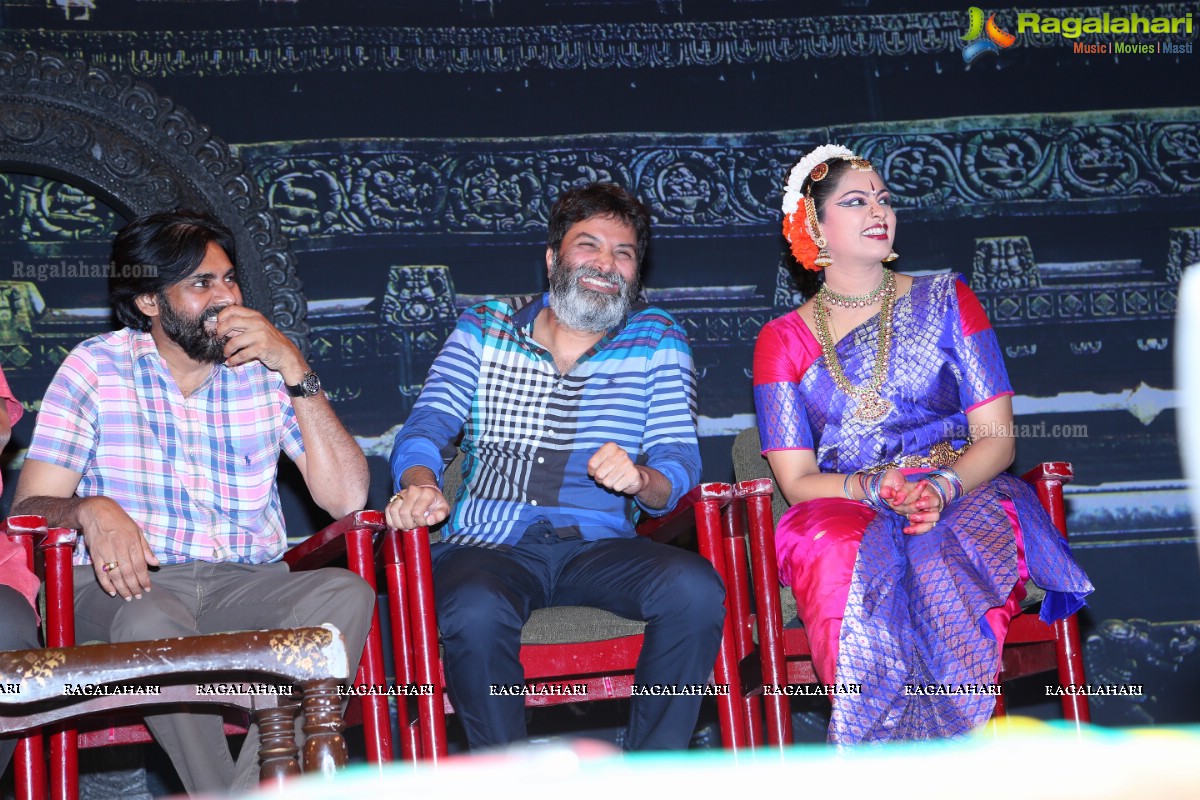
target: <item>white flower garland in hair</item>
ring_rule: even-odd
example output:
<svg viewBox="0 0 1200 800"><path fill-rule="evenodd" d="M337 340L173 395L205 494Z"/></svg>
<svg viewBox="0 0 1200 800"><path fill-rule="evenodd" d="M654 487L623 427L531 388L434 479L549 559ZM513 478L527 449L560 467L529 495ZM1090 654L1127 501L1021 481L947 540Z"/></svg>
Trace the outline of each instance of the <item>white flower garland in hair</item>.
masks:
<svg viewBox="0 0 1200 800"><path fill-rule="evenodd" d="M803 157L793 168L790 173L783 199L782 209L785 215L794 214L799 209L802 197L802 189L804 182L815 167L828 159L837 157L850 158L855 157L852 151L843 146L834 144L826 144L816 148Z"/></svg>

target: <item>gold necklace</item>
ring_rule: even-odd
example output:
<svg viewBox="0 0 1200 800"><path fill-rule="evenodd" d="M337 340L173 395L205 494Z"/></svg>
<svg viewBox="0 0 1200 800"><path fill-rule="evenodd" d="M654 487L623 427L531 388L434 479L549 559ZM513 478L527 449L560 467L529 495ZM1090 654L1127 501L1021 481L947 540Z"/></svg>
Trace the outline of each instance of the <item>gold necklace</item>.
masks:
<svg viewBox="0 0 1200 800"><path fill-rule="evenodd" d="M892 314L896 296L896 284L894 273L886 271L880 288L882 295L876 357L870 378L864 385L856 387L850 383L838 359L829 324L828 311L820 291L814 301L814 315L818 337L828 370L836 386L843 392L856 401L853 413L856 418L869 421L877 420L885 416L892 408L892 403L878 393L888 373L892 328Z"/></svg>
<svg viewBox="0 0 1200 800"><path fill-rule="evenodd" d="M888 282L887 275L890 271L884 270L885 274L881 278L880 283L868 293L860 295L843 295L829 289L827 282L822 284L819 290L819 294L832 305L844 308L863 308L874 304L879 298Z"/></svg>

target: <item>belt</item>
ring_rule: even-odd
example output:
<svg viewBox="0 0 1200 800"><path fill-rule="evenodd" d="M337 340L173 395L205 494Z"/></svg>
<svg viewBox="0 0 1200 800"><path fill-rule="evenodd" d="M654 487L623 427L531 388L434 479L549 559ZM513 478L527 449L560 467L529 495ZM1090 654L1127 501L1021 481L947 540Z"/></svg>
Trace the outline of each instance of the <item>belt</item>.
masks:
<svg viewBox="0 0 1200 800"><path fill-rule="evenodd" d="M935 469L952 465L967 451L969 444L965 444L958 448L954 448L949 442L944 441L933 445L928 453L923 455L910 455L904 456L897 460L873 467L864 471L871 474L893 469Z"/></svg>

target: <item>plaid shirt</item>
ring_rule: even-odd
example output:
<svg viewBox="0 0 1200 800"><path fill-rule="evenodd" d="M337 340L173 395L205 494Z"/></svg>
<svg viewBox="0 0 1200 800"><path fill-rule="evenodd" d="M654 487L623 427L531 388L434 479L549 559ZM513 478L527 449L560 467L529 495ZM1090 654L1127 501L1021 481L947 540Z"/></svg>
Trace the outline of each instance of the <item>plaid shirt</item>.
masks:
<svg viewBox="0 0 1200 800"><path fill-rule="evenodd" d="M279 558L286 546L286 533L276 482L276 470L281 447L293 460L304 452L302 437L281 377L255 361L237 368L215 365L209 379L185 399L157 351L151 335L127 328L89 339L75 348L62 363L43 399L27 458L54 464L81 474L77 496L106 496L119 504L142 529L153 552L163 564L208 561L268 562ZM82 541L76 554L76 564L90 563Z"/></svg>
<svg viewBox="0 0 1200 800"><path fill-rule="evenodd" d="M548 302L548 294L519 301L490 300L465 311L436 359L414 409L397 436L391 462L397 488L404 470L422 464L441 477L444 451L463 432L464 480L445 532L448 540L490 547L511 547L534 520L547 519L561 534L592 539L634 535L632 498L604 490L587 473L587 462L601 445L615 441L637 462L661 471L673 488L665 509L642 508L653 516L667 512L700 478L700 459L695 420L695 378L689 345L680 326L663 310L638 304L624 323L611 330L565 375L560 374L550 353L531 338L535 318Z"/></svg>

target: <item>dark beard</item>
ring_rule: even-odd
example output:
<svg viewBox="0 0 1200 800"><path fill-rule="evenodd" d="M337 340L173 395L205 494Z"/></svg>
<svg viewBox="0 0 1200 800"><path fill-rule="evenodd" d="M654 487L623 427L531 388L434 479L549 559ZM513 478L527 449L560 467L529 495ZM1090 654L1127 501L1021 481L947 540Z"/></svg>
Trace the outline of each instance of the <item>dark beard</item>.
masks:
<svg viewBox="0 0 1200 800"><path fill-rule="evenodd" d="M163 293L159 293L158 300L160 311L160 318L164 333L183 350L188 357L200 363L223 363L226 357L224 351L227 339L210 333L205 323L219 314L221 307L210 307L196 317L188 317L178 314Z"/></svg>
<svg viewBox="0 0 1200 800"><path fill-rule="evenodd" d="M572 329L599 333L606 331L616 326L626 317L638 291L636 281L631 283L615 272L609 275L618 282L618 294L607 295L582 286L578 280L585 276L607 278L601 271L593 267L562 262L557 253L553 253L549 278L550 306L561 323Z"/></svg>

